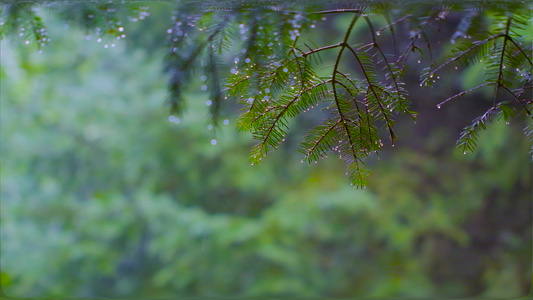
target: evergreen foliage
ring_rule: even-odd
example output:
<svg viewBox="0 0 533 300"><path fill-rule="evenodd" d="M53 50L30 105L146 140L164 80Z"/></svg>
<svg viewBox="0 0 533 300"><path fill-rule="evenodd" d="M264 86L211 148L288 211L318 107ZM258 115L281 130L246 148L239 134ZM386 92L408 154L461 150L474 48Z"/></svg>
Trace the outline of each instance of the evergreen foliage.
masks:
<svg viewBox="0 0 533 300"><path fill-rule="evenodd" d="M152 15L141 23L122 23L127 39L116 43L116 36L99 34L86 41L84 26L65 30L64 22L52 13L37 11L53 40L39 54L33 39L27 46L17 30L1 42L0 117L2 166L0 170L1 233L0 284L4 298L174 299L179 297L194 298L343 298L365 297L518 299L531 292L531 180L529 148L532 143L522 133L524 113L514 99L500 90L501 101L477 139L475 154L465 155L447 148L459 136L460 128L492 107L494 85L449 102L440 111L434 106L452 90L468 90L482 82L483 65L477 64L458 74L452 63L440 71L441 81L433 88L418 88L418 49L402 57L402 76L414 109L419 112L416 123L394 113L396 148L381 147L380 160L369 158L365 164L373 171L365 190L353 190L340 171L344 162L331 158L311 168L299 163L296 140L308 141L309 162L327 156L335 146L315 141L334 134L338 117L326 109L332 96L320 89L316 107L296 117L287 116L283 148L269 154L268 161L250 168L246 159L250 135L233 130L235 101L222 102L216 147L209 144L214 130L206 130L206 107L207 92L200 89L204 83L210 90L212 84L203 65L189 75L185 116L168 116L162 106L170 73L161 73L161 54L171 14L168 4L158 3L143 11ZM223 34L214 36L213 54L222 81L235 64L229 52L240 53L240 21L217 11L211 17L230 20ZM395 51L386 20L369 16L383 52L403 54L410 40L403 36L410 18L390 18L397 46ZM330 40L315 38L315 43L299 38L314 49L341 42L354 12L327 15L325 27ZM337 75L339 97L352 97L341 84L363 91L365 82L350 51L345 49L338 70L358 81ZM306 57L325 91L332 89L331 69L340 49L335 47ZM457 36L453 45L434 43L436 33L427 34L435 64L463 39ZM367 22L361 14L351 33L353 42L370 37ZM454 29L463 16L451 11L443 28ZM282 81L270 88L273 99L291 87ZM423 68L431 61L423 36L416 43L427 55ZM375 134L389 140L384 122ZM472 22L489 24L490 19L472 18ZM250 103L240 99L245 112ZM139 14L127 12L129 17L139 19ZM318 134L304 136L309 128ZM432 24L433 18L416 20ZM322 26L321 14L314 26ZM378 69L378 81L385 72Z"/></svg>
<svg viewBox="0 0 533 300"><path fill-rule="evenodd" d="M269 3L215 2L204 2L200 5L187 1L172 1L176 6L168 32L167 53L163 68L168 75L169 105L172 114L181 114L185 107L184 91L192 82L193 74L201 69L205 83L202 88L210 91L210 112L215 126L229 96L242 104L242 112L237 123L238 129L251 132L257 141L250 154L251 164L260 162L270 151L284 143L291 120L312 109L323 110L323 119L311 128L301 144L304 161L311 163L332 154L337 155L345 161L348 175L353 185L362 187L369 172L362 166L365 158L381 149L385 137L393 145L396 139L395 122L399 114L416 118L416 112L411 110L408 91L403 78L404 71L414 59L426 66L421 75L420 86L432 86L445 68L482 63L485 70L485 81L470 89L454 94L437 104L439 108L447 102L482 89L493 89L493 103L485 113L464 129L457 143L463 151L473 151L479 134L494 117L507 122L512 118L522 116L531 117L532 58L533 40L530 33L532 6L521 1L462 2L454 1L432 5L414 1L393 7L385 2L351 2L336 4L317 3L312 5ZM94 32L100 38L123 38L120 16L129 14L131 18L142 18L148 14L146 8L134 2L89 2L3 1L1 33L18 32L42 47L50 40L35 8L38 4L55 11L65 19ZM336 42L318 46L303 37L307 31L317 26L329 15L348 15L351 19ZM448 54L443 56L435 52L435 34L451 14L462 14L455 34L449 37ZM334 65L325 66L320 57L324 52L335 53ZM224 55L231 55L234 64L228 67L222 63Z"/></svg>

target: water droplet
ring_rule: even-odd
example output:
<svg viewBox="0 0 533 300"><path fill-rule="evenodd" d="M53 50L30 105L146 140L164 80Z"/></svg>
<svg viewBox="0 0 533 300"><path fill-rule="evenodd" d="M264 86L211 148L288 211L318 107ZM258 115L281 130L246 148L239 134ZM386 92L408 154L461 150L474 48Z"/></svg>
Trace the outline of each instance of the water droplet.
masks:
<svg viewBox="0 0 533 300"><path fill-rule="evenodd" d="M99 44L102 40L102 38L98 38L97 41Z"/></svg>
<svg viewBox="0 0 533 300"><path fill-rule="evenodd" d="M124 34L123 34L119 37L124 38L127 36Z"/></svg>
<svg viewBox="0 0 533 300"><path fill-rule="evenodd" d="M439 105L437 105L437 108L440 109L442 107Z"/></svg>
<svg viewBox="0 0 533 300"><path fill-rule="evenodd" d="M183 36L184 32L183 34L183 31L179 30L181 31L179 31L176 33L178 37L179 36Z"/></svg>
<svg viewBox="0 0 533 300"><path fill-rule="evenodd" d="M229 124L229 120L227 119L226 118L223 122L224 125L228 125Z"/></svg>
<svg viewBox="0 0 533 300"><path fill-rule="evenodd" d="M246 58L245 61L245 63L250 63L251 59L250 61L250 58Z"/></svg>
<svg viewBox="0 0 533 300"><path fill-rule="evenodd" d="M206 81L207 77L205 75L201 75L200 80L202 81Z"/></svg>
<svg viewBox="0 0 533 300"><path fill-rule="evenodd" d="M421 60L416 61L420 64L421 62Z"/></svg>
<svg viewBox="0 0 533 300"><path fill-rule="evenodd" d="M317 25L313 24L309 26L312 28L315 28L316 26Z"/></svg>
<svg viewBox="0 0 533 300"><path fill-rule="evenodd" d="M182 121L180 119L174 116L169 116L169 118L168 118L170 122L177 124L178 124Z"/></svg>
<svg viewBox="0 0 533 300"><path fill-rule="evenodd" d="M213 125L209 124L208 126L207 124L207 129L210 130L214 129L213 128Z"/></svg>
<svg viewBox="0 0 533 300"><path fill-rule="evenodd" d="M111 47L115 47L117 45L113 43L112 42Z"/></svg>
<svg viewBox="0 0 533 300"><path fill-rule="evenodd" d="M201 88L202 91L206 91L207 89L207 85L202 85Z"/></svg>
<svg viewBox="0 0 533 300"><path fill-rule="evenodd" d="M267 87L265 90L265 93L269 93L270 91L269 87L268 89Z"/></svg>
<svg viewBox="0 0 533 300"><path fill-rule="evenodd" d="M108 48L109 47L107 43L106 45L105 43L104 48Z"/></svg>
<svg viewBox="0 0 533 300"><path fill-rule="evenodd" d="M380 36L381 32L379 31L377 31L376 34L378 36Z"/></svg>
<svg viewBox="0 0 533 300"><path fill-rule="evenodd" d="M248 103L253 103L254 99L255 98L248 98Z"/></svg>
<svg viewBox="0 0 533 300"><path fill-rule="evenodd" d="M509 122L505 122L506 125L509 125L511 123Z"/></svg>
<svg viewBox="0 0 533 300"><path fill-rule="evenodd" d="M234 60L233 60L236 65L239 61L239 58L237 57L235 57Z"/></svg>
<svg viewBox="0 0 533 300"><path fill-rule="evenodd" d="M236 68L233 68L230 70L231 74L236 74L237 72Z"/></svg>
<svg viewBox="0 0 533 300"><path fill-rule="evenodd" d="M211 106L212 105L212 101L210 100L208 100L205 102L207 106Z"/></svg>
<svg viewBox="0 0 533 300"><path fill-rule="evenodd" d="M118 27L118 31L121 32L125 31L124 30L124 27Z"/></svg>
<svg viewBox="0 0 533 300"><path fill-rule="evenodd" d="M211 145L216 145L217 144L217 140L216 139L212 139L211 141Z"/></svg>
<svg viewBox="0 0 533 300"><path fill-rule="evenodd" d="M85 38L85 40L89 40L93 37L90 35L86 35Z"/></svg>
<svg viewBox="0 0 533 300"><path fill-rule="evenodd" d="M288 70L289 69L285 68L284 67L283 72L288 72Z"/></svg>
<svg viewBox="0 0 533 300"><path fill-rule="evenodd" d="M30 42L31 41L27 40L26 39L25 44L29 44Z"/></svg>

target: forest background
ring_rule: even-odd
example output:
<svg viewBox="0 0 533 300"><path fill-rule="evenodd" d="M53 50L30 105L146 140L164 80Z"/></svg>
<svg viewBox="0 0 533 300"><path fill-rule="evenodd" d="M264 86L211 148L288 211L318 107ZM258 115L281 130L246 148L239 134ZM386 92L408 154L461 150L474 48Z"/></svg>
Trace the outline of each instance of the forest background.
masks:
<svg viewBox="0 0 533 300"><path fill-rule="evenodd" d="M149 3L145 20L124 23L126 38L115 42L97 42L95 37L45 11L41 14L53 40L39 52L22 37L8 36L1 41L1 137L1 283L3 294L13 297L121 297L149 298L179 296L312 296L335 297L373 296L464 297L521 297L530 292L532 273L531 145L522 131L526 121L494 122L481 135L475 152L466 154L454 147L462 129L483 112L492 100L485 92L474 93L437 110L436 104L447 97L450 89L462 91L477 84L484 70L474 67L442 75L438 86L419 87L420 65L409 64L412 108L419 113L416 122L408 118L398 120L396 147L385 146L378 154L370 156L365 163L372 171L366 189L354 189L344 175L342 162L332 157L312 166L300 163L298 144L316 115L308 114L295 119L285 143L260 165L249 166L248 153L254 143L250 135L233 129L240 106L236 103L223 110L220 126L214 129L208 114L208 93L202 90L202 73L197 73L186 93L189 102L185 115L169 117L165 104L167 79L161 66L172 11L166 3ZM317 43L326 41L329 35L342 35L350 18L330 16L308 32ZM451 13L441 29L443 36L451 37L462 19ZM228 74L233 57L225 56ZM434 51L447 51L444 45Z"/></svg>

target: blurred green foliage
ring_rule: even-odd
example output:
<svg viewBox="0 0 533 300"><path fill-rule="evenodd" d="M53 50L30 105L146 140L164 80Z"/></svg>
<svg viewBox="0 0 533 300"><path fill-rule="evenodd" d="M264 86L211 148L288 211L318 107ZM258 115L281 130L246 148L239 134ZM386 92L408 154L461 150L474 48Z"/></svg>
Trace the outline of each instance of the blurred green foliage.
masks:
<svg viewBox="0 0 533 300"><path fill-rule="evenodd" d="M456 128L455 110L439 111L446 124L424 109L428 99L419 100L421 115L417 124L404 123L399 127L407 141L370 159L374 172L365 190L352 189L338 170L344 167L340 161L327 160L310 167L301 164L284 148L268 157L265 164L250 166L247 157L251 137L233 130L236 111L224 111L228 124L215 131L208 129L207 94L191 88L188 92L191 102L189 112L179 119L167 116L163 104L166 83L159 64L162 50L137 48L122 41L107 50L95 41L80 39L84 32L77 29L63 30L61 22L51 19L46 21L55 39L42 54L7 39L1 45L1 167L0 171L1 221L1 283L5 294L12 297L74 297L277 296L304 296L351 297L357 296L454 297L478 296L512 298L528 294L531 284L531 200L530 145L519 129L522 124L493 123L479 139L477 152L466 155L452 151L455 135L442 133ZM165 28L162 19L151 20L153 28ZM297 125L290 134L299 136Z"/></svg>

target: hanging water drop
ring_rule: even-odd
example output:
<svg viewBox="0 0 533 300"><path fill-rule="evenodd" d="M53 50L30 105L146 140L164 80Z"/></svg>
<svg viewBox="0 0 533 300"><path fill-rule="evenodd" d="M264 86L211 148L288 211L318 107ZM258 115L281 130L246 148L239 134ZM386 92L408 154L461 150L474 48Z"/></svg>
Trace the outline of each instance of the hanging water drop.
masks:
<svg viewBox="0 0 533 300"><path fill-rule="evenodd" d="M440 109L442 107L439 105L437 105L437 108Z"/></svg>
<svg viewBox="0 0 533 300"><path fill-rule="evenodd" d="M206 81L207 77L205 75L201 75L200 80L202 81Z"/></svg>
<svg viewBox="0 0 533 300"><path fill-rule="evenodd" d="M211 141L211 145L216 145L217 144L217 140L216 139L212 139Z"/></svg>
<svg viewBox="0 0 533 300"><path fill-rule="evenodd" d="M288 70L289 69L285 68L284 67L283 72L288 72Z"/></svg>
<svg viewBox="0 0 533 300"><path fill-rule="evenodd" d="M209 124L208 126L207 124L207 129L210 130L214 129L213 128L213 125Z"/></svg>
<svg viewBox="0 0 533 300"><path fill-rule="evenodd" d="M98 38L97 41L99 44L102 40L102 38Z"/></svg>
<svg viewBox="0 0 533 300"><path fill-rule="evenodd" d="M210 100L208 100L205 102L207 106L211 106L212 105L212 101Z"/></svg>
<svg viewBox="0 0 533 300"><path fill-rule="evenodd" d="M236 68L233 68L230 70L231 74L236 74L237 72Z"/></svg>
<svg viewBox="0 0 533 300"><path fill-rule="evenodd" d="M224 125L228 125L229 124L229 120L227 119L226 118L223 122Z"/></svg>

